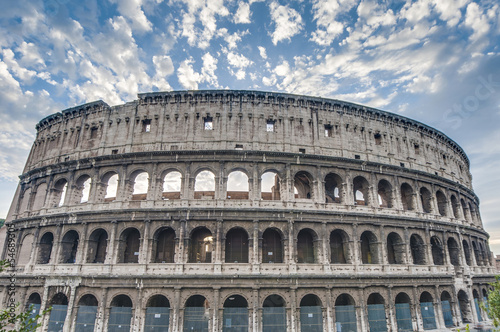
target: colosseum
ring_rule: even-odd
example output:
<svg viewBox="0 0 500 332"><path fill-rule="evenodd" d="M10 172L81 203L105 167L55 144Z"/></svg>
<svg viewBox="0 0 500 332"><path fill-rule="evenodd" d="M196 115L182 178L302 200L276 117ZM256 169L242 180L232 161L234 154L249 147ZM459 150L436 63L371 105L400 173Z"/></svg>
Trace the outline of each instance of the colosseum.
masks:
<svg viewBox="0 0 500 332"><path fill-rule="evenodd" d="M479 199L473 192L468 159L462 148L440 131L400 115L337 100L280 93L222 90L143 93L135 101L110 107L103 100L67 109L44 118L36 125L37 133L6 222L15 250L16 299L36 312L52 306L52 311L43 317L39 331L235 331L303 331L314 332L454 330L489 320L486 308L480 305L486 299L494 271L493 260L479 214ZM8 300L8 275L0 274L2 300ZM6 240L2 257L9 254Z"/></svg>

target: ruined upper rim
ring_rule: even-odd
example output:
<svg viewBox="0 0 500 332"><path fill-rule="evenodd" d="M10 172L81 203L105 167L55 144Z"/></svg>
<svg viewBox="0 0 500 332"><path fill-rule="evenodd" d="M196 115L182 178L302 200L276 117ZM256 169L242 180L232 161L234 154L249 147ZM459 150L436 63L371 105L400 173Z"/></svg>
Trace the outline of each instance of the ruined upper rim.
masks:
<svg viewBox="0 0 500 332"><path fill-rule="evenodd" d="M355 115L359 117L368 117L372 120L378 119L379 121L392 122L397 125L403 127L412 127L442 141L448 145L464 158L468 168L470 167L470 160L461 146L452 139L442 132L434 128L416 120L390 112L363 105L336 99L277 92L272 92L248 90L180 90L178 91L171 91L140 93L138 95L138 99L130 103L139 105L148 104L166 103L173 99L175 102L192 102L196 103L201 98L210 96L217 98L221 98L220 102L224 103L241 102L249 102L273 99L275 104L283 105L299 103L304 103L304 107L309 107L310 109L334 112L341 114L346 114ZM122 105L110 106L102 100L96 101L72 107L50 115L40 120L36 126L37 131L43 130L55 123L67 118L73 117L80 113L95 109L112 109ZM242 100L244 96L248 100Z"/></svg>

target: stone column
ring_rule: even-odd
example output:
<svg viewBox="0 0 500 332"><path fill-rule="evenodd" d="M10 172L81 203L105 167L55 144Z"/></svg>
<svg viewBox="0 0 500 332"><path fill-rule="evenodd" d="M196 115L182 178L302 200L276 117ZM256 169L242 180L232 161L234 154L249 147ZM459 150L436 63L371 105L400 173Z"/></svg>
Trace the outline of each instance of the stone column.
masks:
<svg viewBox="0 0 500 332"><path fill-rule="evenodd" d="M257 274L259 274L260 270L260 261L259 256L260 252L259 247L261 240L259 236L259 220L255 219L254 221L253 219L253 249L251 261L252 267L252 273Z"/></svg>
<svg viewBox="0 0 500 332"><path fill-rule="evenodd" d="M118 252L116 236L117 236L117 222L118 221L114 220L110 222L112 225L110 237L108 238L107 251L106 255L105 264L109 265L113 265L117 263L118 259Z"/></svg>
<svg viewBox="0 0 500 332"><path fill-rule="evenodd" d="M77 254L75 258L75 264L80 264L80 265L85 263L85 259L88 246L88 238L87 234L88 230L88 223L86 222L82 222L83 227L78 247Z"/></svg>
<svg viewBox="0 0 500 332"><path fill-rule="evenodd" d="M150 238L150 233L151 221L147 218L144 222L145 225L144 230L142 236L142 244L140 250L140 255L138 259L138 263L141 264L146 264L150 262L150 252L149 248Z"/></svg>

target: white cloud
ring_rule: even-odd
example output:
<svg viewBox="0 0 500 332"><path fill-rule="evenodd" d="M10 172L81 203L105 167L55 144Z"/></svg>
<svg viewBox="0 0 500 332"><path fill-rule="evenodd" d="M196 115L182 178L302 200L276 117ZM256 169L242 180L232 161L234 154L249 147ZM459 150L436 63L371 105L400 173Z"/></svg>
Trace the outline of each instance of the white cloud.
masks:
<svg viewBox="0 0 500 332"><path fill-rule="evenodd" d="M353 0L315 0L312 7L314 16L314 20L316 20L317 29L312 34L311 40L319 45L324 46L330 45L336 37L340 35L344 30L344 24L336 20L338 15L348 11L357 3Z"/></svg>
<svg viewBox="0 0 500 332"><path fill-rule="evenodd" d="M235 76L238 80L242 80L245 78L246 74L245 69L253 63L252 61L247 58L243 55L234 53L235 52L229 52L227 55L228 62L232 68L236 68L237 70L235 73L233 69L230 69L231 74Z"/></svg>
<svg viewBox="0 0 500 332"><path fill-rule="evenodd" d="M226 28L222 28L217 30L217 36L222 37L227 43L227 45L229 49L233 49L237 47L237 43L241 41L243 36L247 35L249 32L248 30L241 32L237 31L232 34L228 33L228 31Z"/></svg>
<svg viewBox="0 0 500 332"><path fill-rule="evenodd" d="M185 59L181 64L177 71L178 79L180 84L186 89L198 89L198 84L201 80L201 76L199 73L195 72L192 66L193 59Z"/></svg>
<svg viewBox="0 0 500 332"><path fill-rule="evenodd" d="M260 56L264 59L267 59L267 55L266 50L263 46L258 46L259 52L260 52Z"/></svg>
<svg viewBox="0 0 500 332"><path fill-rule="evenodd" d="M488 33L490 28L489 22L487 17L482 11L478 4L474 3L470 3L467 7L465 20L464 23L465 25L473 30L473 34L469 38L474 42L476 41Z"/></svg>
<svg viewBox="0 0 500 332"><path fill-rule="evenodd" d="M461 10L470 0L431 0L436 9L439 13L442 20L447 22L448 27L453 27L457 25L462 17Z"/></svg>
<svg viewBox="0 0 500 332"><path fill-rule="evenodd" d="M173 63L170 57L166 55L156 55L154 56L153 56L152 60L155 66L156 74L160 76L168 76L170 75L174 72L174 68Z"/></svg>
<svg viewBox="0 0 500 332"><path fill-rule="evenodd" d="M240 1L239 4L236 14L234 16L234 23L251 23L250 18L250 6L247 2Z"/></svg>
<svg viewBox="0 0 500 332"><path fill-rule="evenodd" d="M212 86L216 88L220 88L219 84L218 83L218 79L215 73L216 69L217 71L217 66L218 60L209 53L207 52L202 58L203 62L202 75L204 81L205 81Z"/></svg>
<svg viewBox="0 0 500 332"><path fill-rule="evenodd" d="M109 0L113 3L116 3L118 6L118 11L129 20L132 22L132 27L140 32L152 31L152 24L147 18L142 8L142 0Z"/></svg>
<svg viewBox="0 0 500 332"><path fill-rule="evenodd" d="M271 16L273 23L274 21L275 29L271 35L273 44L275 45L279 42L283 40L289 40L301 31L303 27L302 17L300 15L295 9L280 5L276 2L272 2L270 5Z"/></svg>

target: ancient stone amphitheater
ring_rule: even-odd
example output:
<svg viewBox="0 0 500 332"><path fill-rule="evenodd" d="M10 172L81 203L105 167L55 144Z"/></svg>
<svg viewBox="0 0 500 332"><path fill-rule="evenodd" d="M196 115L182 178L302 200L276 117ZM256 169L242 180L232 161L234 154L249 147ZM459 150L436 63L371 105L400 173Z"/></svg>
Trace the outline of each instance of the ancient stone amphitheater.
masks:
<svg viewBox="0 0 500 332"><path fill-rule="evenodd" d="M403 331L444 330L489 319L480 304L486 298L493 271L492 258L479 214L479 201L472 189L468 158L460 146L442 133L422 123L395 114L337 100L278 93L226 90L222 91L182 91L139 94L137 101L111 107L100 101L78 106L46 117L37 124L37 134L6 221L16 244L16 296L21 303L33 306L34 312L52 306L52 312L43 319L42 331ZM7 287L2 287L2 300L7 297ZM8 276L2 274L2 286L7 284Z"/></svg>

